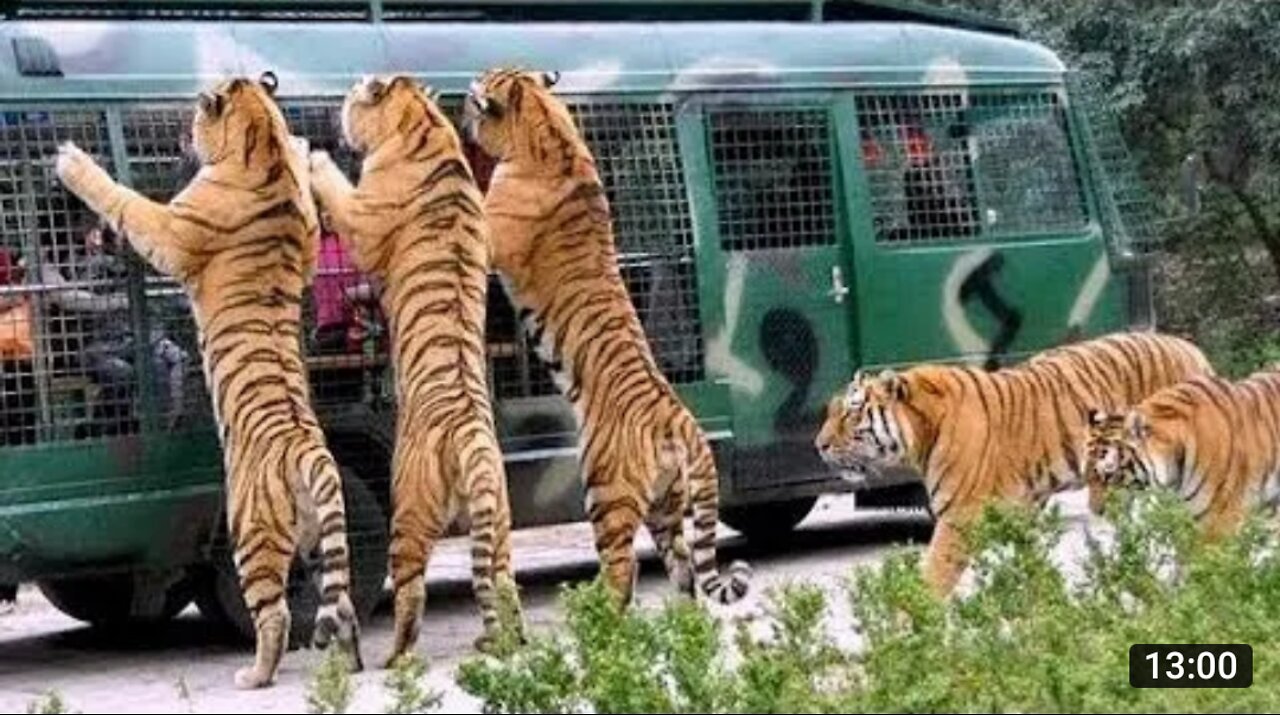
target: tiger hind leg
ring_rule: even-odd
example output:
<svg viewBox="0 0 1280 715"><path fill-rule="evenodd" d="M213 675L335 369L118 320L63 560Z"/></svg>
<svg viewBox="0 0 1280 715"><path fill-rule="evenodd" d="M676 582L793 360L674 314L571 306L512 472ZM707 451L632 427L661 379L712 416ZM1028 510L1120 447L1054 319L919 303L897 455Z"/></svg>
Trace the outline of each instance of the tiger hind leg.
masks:
<svg viewBox="0 0 1280 715"><path fill-rule="evenodd" d="M677 473L671 480L666 492L654 503L645 522L670 580L681 593L693 597L695 593L690 553L684 534L684 517L687 501L687 484Z"/></svg>
<svg viewBox="0 0 1280 715"><path fill-rule="evenodd" d="M355 608L350 596L350 556L340 472L331 454L323 444L309 438L304 440L298 462L300 475L313 501L318 525L321 562L320 604L317 610L313 639L314 647L323 649L334 643L346 654L352 671L363 670L363 663L359 644L360 630Z"/></svg>
<svg viewBox="0 0 1280 715"><path fill-rule="evenodd" d="M626 481L619 474L610 481L611 489L598 486L589 486L590 507L588 511L593 527L596 547L601 563L601 572L606 585L618 603L624 607L632 604L637 574L637 565L634 547L634 539L641 521L641 514L647 510L647 504L636 505L636 496L625 494L614 495L609 492L620 491Z"/></svg>
<svg viewBox="0 0 1280 715"><path fill-rule="evenodd" d="M394 619L392 649L385 662L385 667L392 667L400 656L412 652L417 642L426 601L425 574L432 550L447 528L450 515L450 496L435 458L428 458L429 463L410 468L408 458L398 452L393 483L394 508L389 556L389 568L392 580ZM401 436L397 449L404 449L411 441Z"/></svg>
<svg viewBox="0 0 1280 715"><path fill-rule="evenodd" d="M230 529L235 543L235 558L242 594L255 626L255 658L252 666L239 669L234 676L236 687L243 689L260 688L271 685L283 654L287 648L291 621L286 599L286 584L291 560L296 546L293 533L281 533L269 525L274 523L272 515L257 513L268 507L257 500L257 493L242 496L246 503L230 503L229 508ZM268 489L265 499L279 503L291 503L292 494L286 489ZM264 475L236 475L241 479L250 479Z"/></svg>

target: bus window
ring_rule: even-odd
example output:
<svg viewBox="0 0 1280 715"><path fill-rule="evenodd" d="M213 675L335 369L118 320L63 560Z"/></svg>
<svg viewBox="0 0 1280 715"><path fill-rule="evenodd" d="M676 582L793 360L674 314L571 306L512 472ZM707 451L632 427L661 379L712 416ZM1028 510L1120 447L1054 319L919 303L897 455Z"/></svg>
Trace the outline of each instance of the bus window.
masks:
<svg viewBox="0 0 1280 715"><path fill-rule="evenodd" d="M715 110L709 114L714 178L723 248L738 251L834 244L836 240L830 165L829 123L825 109L760 109Z"/></svg>
<svg viewBox="0 0 1280 715"><path fill-rule="evenodd" d="M693 228L675 130L675 108L671 102L606 102L575 103L570 99L570 108L593 155L611 207L621 273L660 368L674 384L691 383L704 378L703 345L699 318L693 248ZM518 327L514 312L497 280L490 287L487 333L495 393L500 397L529 397L557 393L549 374ZM485 191L495 163L468 141L465 149L480 188ZM461 107L451 104L444 107L456 121Z"/></svg>
<svg viewBox="0 0 1280 715"><path fill-rule="evenodd" d="M1075 166L1067 129L1066 115L1056 92L1007 94L983 93L973 96L971 135L976 149L975 168L984 210L984 232L993 237L1082 230L1087 219L1082 187Z"/></svg>
<svg viewBox="0 0 1280 715"><path fill-rule="evenodd" d="M930 92L921 94L860 94L856 97L863 163L871 190L871 202L877 242L891 244L962 238L974 235L979 231L964 98L959 92Z"/></svg>

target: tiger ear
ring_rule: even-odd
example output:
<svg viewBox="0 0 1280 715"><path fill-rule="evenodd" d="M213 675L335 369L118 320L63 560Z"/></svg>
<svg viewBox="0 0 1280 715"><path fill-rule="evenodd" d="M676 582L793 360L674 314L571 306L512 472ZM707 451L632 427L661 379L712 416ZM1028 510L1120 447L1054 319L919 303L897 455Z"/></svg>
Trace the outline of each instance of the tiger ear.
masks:
<svg viewBox="0 0 1280 715"><path fill-rule="evenodd" d="M1144 441L1151 436L1151 426L1146 416L1139 412L1134 411L1130 415L1128 421L1128 433L1130 438L1137 440Z"/></svg>
<svg viewBox="0 0 1280 715"><path fill-rule="evenodd" d="M1102 427L1106 422L1107 416L1105 412L1096 408L1090 408L1085 411L1086 424L1095 428Z"/></svg>
<svg viewBox="0 0 1280 715"><path fill-rule="evenodd" d="M203 92L198 95L198 103L200 111L208 117L215 118L221 115L223 108L223 99L221 95L216 93Z"/></svg>
<svg viewBox="0 0 1280 715"><path fill-rule="evenodd" d="M267 70L262 73L258 80L259 85L269 96L274 98L278 85L278 79L274 72Z"/></svg>
<svg viewBox="0 0 1280 715"><path fill-rule="evenodd" d="M380 77L372 76L366 76L362 83L369 98L373 101L380 101L386 93L389 84Z"/></svg>
<svg viewBox="0 0 1280 715"><path fill-rule="evenodd" d="M906 401L909 397L909 387L905 377L891 369L886 369L881 372L879 379L885 386L893 399L899 401Z"/></svg>
<svg viewBox="0 0 1280 715"><path fill-rule="evenodd" d="M542 72L542 79L544 88L550 89L552 87L557 84L560 78L560 72L558 71Z"/></svg>

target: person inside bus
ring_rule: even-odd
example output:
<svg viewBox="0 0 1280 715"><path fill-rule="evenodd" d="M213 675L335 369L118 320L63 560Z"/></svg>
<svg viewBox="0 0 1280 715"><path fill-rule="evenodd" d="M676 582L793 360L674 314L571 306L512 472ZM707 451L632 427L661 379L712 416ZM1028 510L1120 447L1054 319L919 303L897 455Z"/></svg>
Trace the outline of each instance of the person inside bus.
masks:
<svg viewBox="0 0 1280 715"><path fill-rule="evenodd" d="M957 171L967 176L967 154L963 147L958 151L936 152L932 139L917 120L905 122L902 131L907 159L903 182L908 222L912 238L946 238L972 235L976 231L978 219L970 184L966 179L956 180ZM964 166L956 167L952 165L958 156L964 160Z"/></svg>
<svg viewBox="0 0 1280 715"><path fill-rule="evenodd" d="M861 150L864 164L873 183L887 171L892 171L889 153L871 129L878 115L886 114L892 119L883 128L893 133L892 144L897 151L892 155L902 156L901 175L902 205L905 209L905 225L892 221L890 216L877 215L874 220L876 231L888 241L951 238L971 235L976 232L978 218L969 172L967 150L964 146L939 152L916 107L906 98L894 97L889 105L871 109L860 133ZM955 124L950 132L953 137L962 137L966 128L961 124ZM961 159L961 166L956 166L957 158Z"/></svg>
<svg viewBox="0 0 1280 715"><path fill-rule="evenodd" d="M374 304L376 300L374 288L366 278L357 273L338 235L328 228L329 222L322 220L321 240L317 264L317 271L312 288L312 298L315 317L315 327L312 335L316 354L323 355L361 353L365 339L374 328Z"/></svg>
<svg viewBox="0 0 1280 715"><path fill-rule="evenodd" d="M55 332L61 332L60 340L50 341L55 352L55 370L61 356L65 369L73 369L71 355L57 355L67 350L82 358L82 368L99 389L88 423L77 430L77 437L108 436L138 431L137 417L133 409L136 381L136 348L126 287L130 272L122 241L108 226L97 220L84 231L82 251L61 250L55 245L47 250L39 274ZM159 318L151 320L149 341L157 398L163 406L163 419L167 429L175 428L184 414L186 377L190 361L189 353L166 334Z"/></svg>
<svg viewBox="0 0 1280 715"><path fill-rule="evenodd" d="M0 445L33 444L36 440L37 404L34 363L33 312L29 294L13 290L24 283L22 262L15 258L16 252L0 246L0 349Z"/></svg>

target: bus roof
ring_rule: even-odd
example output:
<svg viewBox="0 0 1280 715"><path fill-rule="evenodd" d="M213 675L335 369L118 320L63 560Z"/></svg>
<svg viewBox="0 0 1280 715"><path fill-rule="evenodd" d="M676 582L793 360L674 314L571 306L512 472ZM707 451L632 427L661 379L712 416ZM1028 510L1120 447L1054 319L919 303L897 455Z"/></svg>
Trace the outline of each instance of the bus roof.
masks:
<svg viewBox="0 0 1280 715"><path fill-rule="evenodd" d="M340 95L363 73L412 72L446 94L463 92L477 73L493 66L510 65L561 71L564 93L609 93L802 89L821 90L845 87L935 86L1058 82L1065 68L1048 48L1009 36L912 22L801 22L761 21L468 23L464 22L335 22L297 24L274 21L251 22L24 20L0 23L0 100L140 99L186 97L229 74L255 75L269 68L279 76L281 96Z"/></svg>
<svg viewBox="0 0 1280 715"><path fill-rule="evenodd" d="M913 21L1006 34L1017 34L1012 25L972 12L909 0L488 0L484 2L459 2L448 0L207 0L119 0L109 3L80 0L11 0L0 5L0 19L200 20L205 21L298 20L324 21L339 20L390 21L589 22L768 21L846 22L851 21Z"/></svg>

